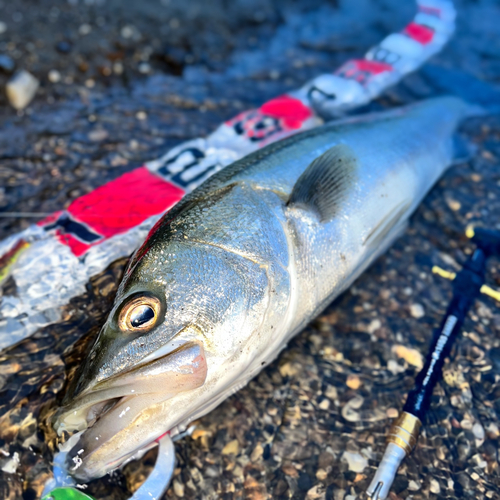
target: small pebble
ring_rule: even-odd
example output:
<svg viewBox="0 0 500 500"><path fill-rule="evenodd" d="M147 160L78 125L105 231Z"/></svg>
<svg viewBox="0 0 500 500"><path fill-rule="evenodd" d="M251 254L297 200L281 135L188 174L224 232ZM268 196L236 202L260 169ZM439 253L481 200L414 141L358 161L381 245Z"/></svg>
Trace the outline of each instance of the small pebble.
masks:
<svg viewBox="0 0 500 500"><path fill-rule="evenodd" d="M368 333L372 334L382 326L382 324L380 320L378 319L373 319L368 326L367 331Z"/></svg>
<svg viewBox="0 0 500 500"><path fill-rule="evenodd" d="M477 454L472 457L472 461L474 461L478 467L484 469L488 465L487 463L480 454Z"/></svg>
<svg viewBox="0 0 500 500"><path fill-rule="evenodd" d="M65 41L61 41L56 44L56 49L59 53L66 54L70 53L72 49L72 45L69 42Z"/></svg>
<svg viewBox="0 0 500 500"><path fill-rule="evenodd" d="M316 485L315 485L307 491L306 498L308 500L317 500L324 499L325 497L325 489L323 485L322 484L318 484Z"/></svg>
<svg viewBox="0 0 500 500"><path fill-rule="evenodd" d="M412 316L412 317L417 318L417 319L423 317L425 313L424 309L422 305L417 303L415 303L410 306L410 312Z"/></svg>
<svg viewBox="0 0 500 500"><path fill-rule="evenodd" d="M89 34L92 30L92 28L89 24L85 23L79 27L79 34L84 35L84 36Z"/></svg>
<svg viewBox="0 0 500 500"><path fill-rule="evenodd" d="M342 456L342 459L347 462L349 466L349 470L356 472L361 472L365 469L368 464L368 460L359 453L357 452L353 452L345 451Z"/></svg>
<svg viewBox="0 0 500 500"><path fill-rule="evenodd" d="M452 211L459 211L461 207L461 203L455 200L447 200L447 203L449 207Z"/></svg>
<svg viewBox="0 0 500 500"><path fill-rule="evenodd" d="M440 486L438 481L435 479L431 479L430 484L430 491L435 494L439 494L441 490L440 491Z"/></svg>
<svg viewBox="0 0 500 500"><path fill-rule="evenodd" d="M147 74L151 72L151 68L150 64L146 62L143 62L139 64L138 68L139 72L143 74Z"/></svg>
<svg viewBox="0 0 500 500"><path fill-rule="evenodd" d="M320 409L324 410L328 410L330 406L330 401L327 399L325 399L318 405Z"/></svg>
<svg viewBox="0 0 500 500"><path fill-rule="evenodd" d="M9 74L12 73L15 67L15 64L12 58L4 54L0 54L0 69L4 72Z"/></svg>
<svg viewBox="0 0 500 500"><path fill-rule="evenodd" d="M407 363L418 368L423 368L423 358L422 354L417 349L409 348L403 345L397 345L392 347L392 351L400 358L404 359Z"/></svg>
<svg viewBox="0 0 500 500"><path fill-rule="evenodd" d="M174 480L173 483L173 487L175 494L179 497L183 497L184 495L184 485L180 482L178 480Z"/></svg>
<svg viewBox="0 0 500 500"><path fill-rule="evenodd" d="M395 408L388 408L386 412L388 418L397 418L399 414L398 410Z"/></svg>
<svg viewBox="0 0 500 500"><path fill-rule="evenodd" d="M128 163L127 159L123 157L118 154L111 156L111 160L110 162L111 166L115 167L118 166L124 166L128 164Z"/></svg>
<svg viewBox="0 0 500 500"><path fill-rule="evenodd" d="M283 464L282 470L286 475L290 477L297 478L299 477L299 474L297 470L293 465L289 464L285 464L284 466Z"/></svg>
<svg viewBox="0 0 500 500"><path fill-rule="evenodd" d="M100 142L104 140L109 136L108 132L104 129L95 129L91 131L90 131L88 135L89 140L93 142Z"/></svg>
<svg viewBox="0 0 500 500"><path fill-rule="evenodd" d="M326 479L328 475L326 471L323 469L318 469L318 470L316 473L316 478L321 481L325 480Z"/></svg>
<svg viewBox="0 0 500 500"><path fill-rule="evenodd" d="M195 440L205 436L210 435L210 432L206 431L205 429L197 428L196 428L191 435L192 439L194 439Z"/></svg>
<svg viewBox="0 0 500 500"><path fill-rule="evenodd" d="M139 120L146 120L147 118L147 114L143 111L138 111L136 114L136 118Z"/></svg>
<svg viewBox="0 0 500 500"><path fill-rule="evenodd" d="M486 159L491 161L495 161L496 160L493 154L489 151L486 150L481 152L481 156Z"/></svg>
<svg viewBox="0 0 500 500"><path fill-rule="evenodd" d="M7 24L4 22L0 21L0 34L2 34L6 32L7 28Z"/></svg>
<svg viewBox="0 0 500 500"><path fill-rule="evenodd" d="M420 483L417 482L413 480L410 480L408 484L408 490L413 491L418 491L421 487Z"/></svg>
<svg viewBox="0 0 500 500"><path fill-rule="evenodd" d="M228 455L232 454L237 455L239 451L239 445L238 440L233 440L226 444L222 450L222 454L224 455Z"/></svg>
<svg viewBox="0 0 500 500"><path fill-rule="evenodd" d="M361 386L362 382L360 378L356 375L349 375L347 378L346 384L350 389L357 390Z"/></svg>
<svg viewBox="0 0 500 500"><path fill-rule="evenodd" d="M396 360L392 359L390 359L387 364L387 368L391 373L395 374L404 372L405 370L404 366L401 366Z"/></svg>
<svg viewBox="0 0 500 500"><path fill-rule="evenodd" d="M254 449L250 457L251 461L255 462L258 461L263 454L263 450L264 452L262 445L259 443Z"/></svg>
<svg viewBox="0 0 500 500"><path fill-rule="evenodd" d="M336 387L332 385L329 385L326 390L324 394L331 400L336 400L338 397L338 392Z"/></svg>
<svg viewBox="0 0 500 500"><path fill-rule="evenodd" d="M19 453L15 452L10 460L6 461L2 466L1 470L9 474L14 474L19 466L20 464Z"/></svg>
<svg viewBox="0 0 500 500"><path fill-rule="evenodd" d="M476 439L480 440L484 440L485 436L485 432L484 429L480 423L477 422L473 424L472 431Z"/></svg>
<svg viewBox="0 0 500 500"><path fill-rule="evenodd" d="M31 101L34 97L39 85L38 81L35 77L25 70L21 70L16 73L9 81L7 84L6 89L7 96L11 105L18 110L24 109Z"/></svg>
<svg viewBox="0 0 500 500"><path fill-rule="evenodd" d="M359 413L356 410L360 409L364 402L364 397L357 395L346 403L342 409L341 414L346 420L350 422L354 422L359 421L360 417Z"/></svg>
<svg viewBox="0 0 500 500"><path fill-rule="evenodd" d="M50 82L54 83L58 83L61 79L61 74L56 70L50 70L48 74L48 78Z"/></svg>
<svg viewBox="0 0 500 500"><path fill-rule="evenodd" d="M463 419L460 423L462 429L469 430L470 430L474 427L473 426L472 422L468 419Z"/></svg>
<svg viewBox="0 0 500 500"><path fill-rule="evenodd" d="M488 437L491 439L496 439L500 436L500 432L498 426L494 423L490 423L487 428Z"/></svg>
<svg viewBox="0 0 500 500"><path fill-rule="evenodd" d="M115 62L113 65L113 72L118 75L120 75L123 73L124 69L123 64L120 62Z"/></svg>
<svg viewBox="0 0 500 500"><path fill-rule="evenodd" d="M120 31L120 35L125 39L133 39L131 38L137 39L140 35L136 27L132 25L125 25Z"/></svg>

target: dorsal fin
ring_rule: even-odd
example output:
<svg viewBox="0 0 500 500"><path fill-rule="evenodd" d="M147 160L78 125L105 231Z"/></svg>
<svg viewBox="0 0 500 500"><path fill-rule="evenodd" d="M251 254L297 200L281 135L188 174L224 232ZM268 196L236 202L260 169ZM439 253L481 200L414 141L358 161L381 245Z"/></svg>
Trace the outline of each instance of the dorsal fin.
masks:
<svg viewBox="0 0 500 500"><path fill-rule="evenodd" d="M332 219L338 211L338 207L345 198L353 184L357 167L357 160L351 148L344 144L340 144L333 147L314 160L301 175L294 186L289 200L288 205L304 206L313 210L319 214L321 222L326 222Z"/></svg>

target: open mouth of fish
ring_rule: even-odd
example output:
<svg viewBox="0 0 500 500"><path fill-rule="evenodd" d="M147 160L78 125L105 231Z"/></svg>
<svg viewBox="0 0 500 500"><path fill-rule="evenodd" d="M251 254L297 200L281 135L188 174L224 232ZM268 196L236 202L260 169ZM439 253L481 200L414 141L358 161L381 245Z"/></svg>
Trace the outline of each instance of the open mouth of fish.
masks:
<svg viewBox="0 0 500 500"><path fill-rule="evenodd" d="M163 403L179 393L197 388L204 384L207 373L206 357L202 346L195 342L189 342L171 352L154 358L154 353L146 358L144 362L133 368L104 380L85 390L59 413L55 427L60 435L63 431L84 431L77 443L68 454L67 465L68 471L79 480L86 481L99 477L116 468L135 456L140 454L152 447L159 438L171 429L148 425L149 421L161 412Z"/></svg>

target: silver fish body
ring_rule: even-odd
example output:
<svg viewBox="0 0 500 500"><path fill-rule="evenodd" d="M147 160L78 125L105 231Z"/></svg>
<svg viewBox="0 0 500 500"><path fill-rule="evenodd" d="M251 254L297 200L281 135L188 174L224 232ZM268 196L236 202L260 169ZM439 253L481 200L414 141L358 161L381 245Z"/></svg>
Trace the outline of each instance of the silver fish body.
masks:
<svg viewBox="0 0 500 500"><path fill-rule="evenodd" d="M58 416L57 430L87 429L74 450L75 476L84 480L106 474L169 430L173 435L243 386L279 353L289 340L346 288L380 255L403 229L407 219L453 159L452 137L457 124L466 112L466 105L455 98L439 98L401 109L336 122L297 135L268 146L227 167L200 186L163 217L130 262L110 314L82 370L75 394Z"/></svg>

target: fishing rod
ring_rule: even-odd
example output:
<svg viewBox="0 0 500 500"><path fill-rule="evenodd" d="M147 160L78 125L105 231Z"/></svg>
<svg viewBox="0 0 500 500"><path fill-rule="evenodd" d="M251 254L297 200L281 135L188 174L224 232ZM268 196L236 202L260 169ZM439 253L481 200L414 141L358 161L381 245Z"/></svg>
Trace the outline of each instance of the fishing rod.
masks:
<svg viewBox="0 0 500 500"><path fill-rule="evenodd" d="M387 438L387 447L374 477L367 491L368 496L375 500L382 500L387 497L399 467L406 456L410 454L416 444L421 427L425 421L426 414L429 408L434 388L442 375L442 369L445 359L449 354L453 343L461 329L468 312L478 296L483 293L500 302L500 293L485 285L486 262L491 256L500 256L500 231L468 227L465 234L476 245L476 249L466 261L458 273L449 272L435 265L432 269L434 273L453 282L453 296L439 328L435 331L427 357L423 368L416 377L414 387L409 393L402 412L390 428Z"/></svg>

